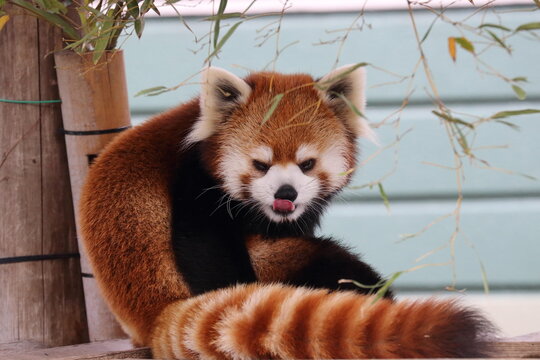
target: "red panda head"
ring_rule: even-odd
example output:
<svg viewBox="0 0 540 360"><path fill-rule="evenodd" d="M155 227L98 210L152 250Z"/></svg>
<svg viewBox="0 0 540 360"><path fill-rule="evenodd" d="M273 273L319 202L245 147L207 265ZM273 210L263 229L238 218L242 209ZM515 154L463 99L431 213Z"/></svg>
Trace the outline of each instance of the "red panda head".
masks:
<svg viewBox="0 0 540 360"><path fill-rule="evenodd" d="M187 144L200 143L203 163L229 196L240 201L264 214L273 222L289 222L297 220L308 210L320 212L330 197L342 189L349 181L355 166L357 137L374 137L367 123L356 111L364 112L364 69L346 66L333 71L316 82L310 75L285 75L274 73L257 73L241 79L222 69L211 67L204 71L200 101L201 114L185 140Z"/></svg>

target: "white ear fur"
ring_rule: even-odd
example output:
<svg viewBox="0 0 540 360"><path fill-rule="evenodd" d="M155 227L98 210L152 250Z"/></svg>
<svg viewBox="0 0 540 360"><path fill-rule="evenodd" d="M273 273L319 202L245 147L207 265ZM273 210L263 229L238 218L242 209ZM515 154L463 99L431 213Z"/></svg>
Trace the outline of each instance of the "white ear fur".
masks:
<svg viewBox="0 0 540 360"><path fill-rule="evenodd" d="M193 126L185 141L188 145L205 139L212 135L215 131L217 126L234 107L247 101L252 89L245 81L233 74L223 69L215 67L208 67L202 71L202 81L200 99L200 116Z"/></svg>
<svg viewBox="0 0 540 360"><path fill-rule="evenodd" d="M359 111L364 114L366 102L365 93L365 85L366 73L364 67L359 67L348 73L354 65L346 65L332 71L323 77L318 81L318 85L320 95L330 106L335 108L342 116L356 136L366 138L372 142L377 144L377 137L367 121L350 109L349 105L344 102L344 100L337 96L336 92L341 94Z"/></svg>

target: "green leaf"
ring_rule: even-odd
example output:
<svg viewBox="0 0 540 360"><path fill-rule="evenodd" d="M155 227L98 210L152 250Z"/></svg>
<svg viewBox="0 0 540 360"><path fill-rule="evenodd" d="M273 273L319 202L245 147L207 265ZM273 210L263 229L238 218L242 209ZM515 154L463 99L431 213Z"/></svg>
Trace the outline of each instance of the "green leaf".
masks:
<svg viewBox="0 0 540 360"><path fill-rule="evenodd" d="M102 56L107 48L111 36L113 32L110 31L114 21L109 20L105 20L99 32L99 35L95 42L92 59L95 65Z"/></svg>
<svg viewBox="0 0 540 360"><path fill-rule="evenodd" d="M517 125L503 120L495 120L495 122L505 125L513 129L514 130L519 131L520 129L521 128Z"/></svg>
<svg viewBox="0 0 540 360"><path fill-rule="evenodd" d="M379 193L382 199L384 204L388 211L390 211L390 203L387 195L383 187L382 183L379 182L377 185L378 185Z"/></svg>
<svg viewBox="0 0 540 360"><path fill-rule="evenodd" d="M512 79L510 79L514 82L528 82L528 79L525 77L516 77Z"/></svg>
<svg viewBox="0 0 540 360"><path fill-rule="evenodd" d="M325 85L333 84L334 82L339 80L345 77L357 69L361 67L364 67L369 65L369 63L365 62L361 62L363 63L358 63L350 67L345 71L338 74L338 75L323 82L317 82L314 86L321 90L326 90L326 86Z"/></svg>
<svg viewBox="0 0 540 360"><path fill-rule="evenodd" d="M376 302L382 298L388 291L393 283L404 273L404 271L400 271L395 273L384 283L384 284L377 292L372 304Z"/></svg>
<svg viewBox="0 0 540 360"><path fill-rule="evenodd" d="M243 18L244 16L244 14L239 12L234 12L232 13L225 13L223 14L210 16L203 19L205 21L215 21L227 19L236 18Z"/></svg>
<svg viewBox="0 0 540 360"><path fill-rule="evenodd" d="M509 47L495 34L491 31L490 30L486 30L495 41L503 48L509 53L511 53L511 51Z"/></svg>
<svg viewBox="0 0 540 360"><path fill-rule="evenodd" d="M232 26L216 45L212 53L205 59L205 63L209 61L212 57L216 55L224 45L229 38L231 37L234 32L242 22L243 21L240 21Z"/></svg>
<svg viewBox="0 0 540 360"><path fill-rule="evenodd" d="M135 97L146 95L144 96L154 96L162 93L167 91L168 89L167 87L163 86L158 86L150 88L149 88L142 90L135 94Z"/></svg>
<svg viewBox="0 0 540 360"><path fill-rule="evenodd" d="M481 25L477 28L483 28L487 27L499 29L505 31L510 31L512 30L508 28L501 25L489 23L485 23Z"/></svg>
<svg viewBox="0 0 540 360"><path fill-rule="evenodd" d="M214 27L214 33L213 44L214 48L216 48L218 41L220 29L220 22L221 18L219 17L218 17L215 22ZM227 4L228 0L220 0L220 2L217 15L219 16L223 15Z"/></svg>
<svg viewBox="0 0 540 360"><path fill-rule="evenodd" d="M438 112L434 110L433 109L432 113L446 121L463 125L472 129L474 129L474 125L463 120L458 118L456 118L448 114Z"/></svg>
<svg viewBox="0 0 540 360"><path fill-rule="evenodd" d="M516 28L515 32L522 31L539 30L540 28L540 22L531 22L533 23L528 23L520 25L518 28Z"/></svg>
<svg viewBox="0 0 540 360"><path fill-rule="evenodd" d="M269 109L264 116L262 122L262 124L266 123L272 115L276 109L282 99L284 95L285 94L281 93L274 96L275 97L271 100L271 104Z"/></svg>
<svg viewBox="0 0 540 360"><path fill-rule="evenodd" d="M35 7L32 3L24 0L10 0L11 3L27 10L32 13L36 16L41 18L59 28L62 30L65 36L72 40L76 40L81 39L76 29L63 19L63 18L56 14L51 14L45 11Z"/></svg>
<svg viewBox="0 0 540 360"><path fill-rule="evenodd" d="M134 27L138 38L141 38L144 27L144 19L141 17L134 21Z"/></svg>
<svg viewBox="0 0 540 360"><path fill-rule="evenodd" d="M345 102L345 103L357 116L367 119L362 112L358 110L358 109L344 94L335 92L330 92L333 94L337 96Z"/></svg>
<svg viewBox="0 0 540 360"><path fill-rule="evenodd" d="M139 16L140 12L137 0L127 0L126 4L128 13L135 19L137 19Z"/></svg>
<svg viewBox="0 0 540 360"><path fill-rule="evenodd" d="M474 54L475 50L473 45L467 38L463 37L458 37L460 38L455 38L455 41L464 49Z"/></svg>
<svg viewBox="0 0 540 360"><path fill-rule="evenodd" d="M519 115L523 115L540 113L540 109L524 109L520 110L516 110L506 111L499 112L491 116L490 118L494 119L498 119Z"/></svg>
<svg viewBox="0 0 540 360"><path fill-rule="evenodd" d="M524 89L516 85L512 85L512 89L513 89L516 95L519 100L525 100L527 95Z"/></svg>

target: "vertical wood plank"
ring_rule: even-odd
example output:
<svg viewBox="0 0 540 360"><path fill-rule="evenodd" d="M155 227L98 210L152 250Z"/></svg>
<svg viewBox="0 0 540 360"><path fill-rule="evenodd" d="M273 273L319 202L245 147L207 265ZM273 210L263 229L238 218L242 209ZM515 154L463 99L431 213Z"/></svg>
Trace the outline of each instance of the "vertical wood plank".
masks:
<svg viewBox="0 0 540 360"><path fill-rule="evenodd" d="M2 257L42 254L41 233L41 166L39 106L31 105L0 103L0 200L0 253ZM0 305L0 342L10 342L25 339L43 342L43 300L42 264L38 262L0 265ZM0 98L27 100L39 99L39 73L37 39L37 19L23 15L19 10L7 7L12 17L0 33L0 62L4 70L0 72Z"/></svg>
<svg viewBox="0 0 540 360"><path fill-rule="evenodd" d="M43 232L43 249L45 254L57 254L76 253L78 250L68 166L64 137L60 104L40 107L41 126L42 184ZM79 259L74 258L66 260L43 261L44 293L44 336L47 346L54 346L80 343L88 341L88 332ZM59 97L53 51L58 51L62 49L61 32L56 28L40 20L39 30L40 95L42 99L59 99Z"/></svg>
<svg viewBox="0 0 540 360"><path fill-rule="evenodd" d="M0 258L37 255L76 253L77 249L66 161L65 147L61 130L60 106L56 104L26 104L0 103ZM19 341L55 346L77 343L87 340L87 333L79 265L77 258L40 261L27 261L0 265L0 344ZM45 100L58 99L52 55L44 57L60 44L61 39L58 32L18 9L7 5L6 10L12 17L0 33L0 98L16 100Z"/></svg>

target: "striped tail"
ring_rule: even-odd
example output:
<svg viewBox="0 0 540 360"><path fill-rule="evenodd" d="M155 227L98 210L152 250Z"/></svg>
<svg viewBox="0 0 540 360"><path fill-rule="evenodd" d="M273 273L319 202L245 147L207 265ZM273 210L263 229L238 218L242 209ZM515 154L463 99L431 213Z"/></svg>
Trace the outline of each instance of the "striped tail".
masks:
<svg viewBox="0 0 540 360"><path fill-rule="evenodd" d="M257 359L264 358L296 359L319 358L417 358L484 357L487 350L483 341L489 332L490 324L475 312L464 308L452 301L394 302L384 299L373 302L374 298L350 292L332 292L279 285L250 284L215 291L169 305L158 318L152 337L152 349L154 357L163 358Z"/></svg>

